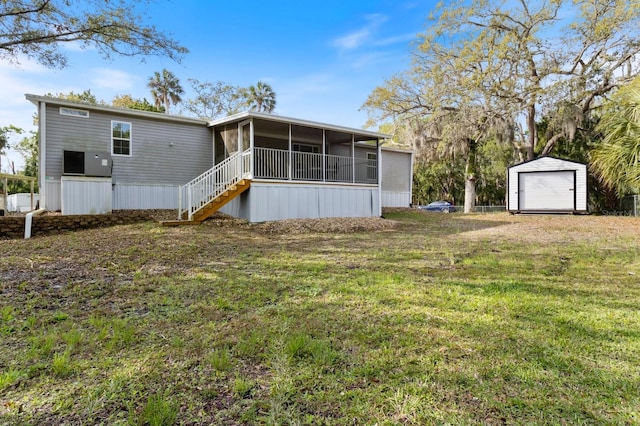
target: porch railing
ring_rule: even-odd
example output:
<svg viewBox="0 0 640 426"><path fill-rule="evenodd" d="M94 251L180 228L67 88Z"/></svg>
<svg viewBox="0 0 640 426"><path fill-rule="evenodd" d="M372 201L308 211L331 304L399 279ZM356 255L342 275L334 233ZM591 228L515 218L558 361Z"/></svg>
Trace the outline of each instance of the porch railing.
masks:
<svg viewBox="0 0 640 426"><path fill-rule="evenodd" d="M255 151L254 178L270 179L339 182L348 183L364 183L375 184L377 180L377 161L368 159L355 158L355 174L354 170L354 159L350 157L334 155L324 155L317 153L311 153L256 147Z"/></svg>
<svg viewBox="0 0 640 426"><path fill-rule="evenodd" d="M178 187L178 218L182 219L185 212L189 220L192 220L193 214L214 199L226 191L231 186L243 179L251 177L251 163L252 157L250 148L243 152L238 152L233 154L223 161L186 184Z"/></svg>

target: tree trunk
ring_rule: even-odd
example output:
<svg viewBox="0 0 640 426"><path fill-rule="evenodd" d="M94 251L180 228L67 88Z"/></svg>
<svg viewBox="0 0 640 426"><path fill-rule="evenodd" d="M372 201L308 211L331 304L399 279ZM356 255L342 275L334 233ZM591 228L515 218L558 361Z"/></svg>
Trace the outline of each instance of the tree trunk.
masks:
<svg viewBox="0 0 640 426"><path fill-rule="evenodd" d="M471 139L468 139L468 153L465 170L465 192L464 213L469 213L475 211L476 189L476 182L477 166L476 162L477 150L477 142Z"/></svg>
<svg viewBox="0 0 640 426"><path fill-rule="evenodd" d="M535 118L536 112L535 105L529 105L527 108L527 125L528 137L527 156L527 160L533 160L535 157L536 131L536 125Z"/></svg>

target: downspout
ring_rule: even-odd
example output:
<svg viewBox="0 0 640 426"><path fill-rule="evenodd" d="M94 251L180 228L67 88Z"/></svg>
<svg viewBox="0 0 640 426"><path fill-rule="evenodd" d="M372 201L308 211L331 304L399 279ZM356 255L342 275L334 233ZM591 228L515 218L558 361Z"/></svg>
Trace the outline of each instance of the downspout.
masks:
<svg viewBox="0 0 640 426"><path fill-rule="evenodd" d="M27 214L25 218L25 226L24 239L27 239L31 238L32 219L34 215L39 215L45 212L46 210L43 208L27 213Z"/></svg>

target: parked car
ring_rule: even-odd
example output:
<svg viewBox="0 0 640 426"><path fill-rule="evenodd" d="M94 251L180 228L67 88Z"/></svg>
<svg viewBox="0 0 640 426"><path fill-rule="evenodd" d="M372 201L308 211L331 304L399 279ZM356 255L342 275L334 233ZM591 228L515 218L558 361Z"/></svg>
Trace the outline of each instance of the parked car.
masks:
<svg viewBox="0 0 640 426"><path fill-rule="evenodd" d="M441 212L445 213L454 212L456 211L455 207L450 203L446 201L435 201L425 206L419 206L418 208L422 210L431 211Z"/></svg>

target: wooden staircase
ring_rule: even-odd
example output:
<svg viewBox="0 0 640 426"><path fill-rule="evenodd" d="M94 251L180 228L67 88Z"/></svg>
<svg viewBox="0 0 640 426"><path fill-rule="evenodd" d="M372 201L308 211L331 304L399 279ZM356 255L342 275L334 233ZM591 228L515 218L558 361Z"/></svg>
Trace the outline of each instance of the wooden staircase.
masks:
<svg viewBox="0 0 640 426"><path fill-rule="evenodd" d="M186 211L182 215L182 219L161 221L162 226L197 225L211 216L224 206L242 193L249 189L251 182L249 179L242 179L206 204L192 215L192 219L188 221L188 215Z"/></svg>
<svg viewBox="0 0 640 426"><path fill-rule="evenodd" d="M179 207L177 220L169 220L159 222L164 226L194 225L199 224L232 200L249 189L251 182L250 178L251 150L240 153L236 153L188 183L178 189Z"/></svg>

